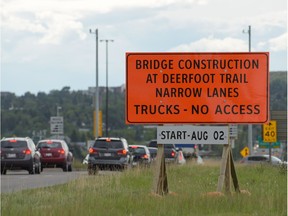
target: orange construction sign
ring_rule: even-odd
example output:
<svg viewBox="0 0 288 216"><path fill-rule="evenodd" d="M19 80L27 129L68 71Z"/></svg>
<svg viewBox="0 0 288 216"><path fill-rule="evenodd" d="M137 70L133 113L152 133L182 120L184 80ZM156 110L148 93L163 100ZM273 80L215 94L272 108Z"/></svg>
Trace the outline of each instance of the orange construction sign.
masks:
<svg viewBox="0 0 288 216"><path fill-rule="evenodd" d="M135 124L190 123L266 123L269 119L269 53L265 52L257 53L253 52L233 53L139 53L126 53L126 124Z"/></svg>

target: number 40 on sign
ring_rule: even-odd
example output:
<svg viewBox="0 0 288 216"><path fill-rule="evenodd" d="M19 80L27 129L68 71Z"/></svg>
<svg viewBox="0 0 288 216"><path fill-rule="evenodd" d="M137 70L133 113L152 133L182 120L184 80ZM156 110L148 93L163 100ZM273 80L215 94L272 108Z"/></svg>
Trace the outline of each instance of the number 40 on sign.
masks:
<svg viewBox="0 0 288 216"><path fill-rule="evenodd" d="M263 124L263 141L266 142L277 142L277 128L276 121L274 120L270 120L272 121L267 122L269 123Z"/></svg>

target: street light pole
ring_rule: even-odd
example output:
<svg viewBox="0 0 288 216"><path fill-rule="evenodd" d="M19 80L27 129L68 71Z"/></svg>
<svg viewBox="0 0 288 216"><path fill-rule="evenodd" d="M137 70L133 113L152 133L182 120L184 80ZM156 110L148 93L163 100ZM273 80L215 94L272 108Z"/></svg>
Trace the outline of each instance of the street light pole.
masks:
<svg viewBox="0 0 288 216"><path fill-rule="evenodd" d="M108 43L110 42L114 42L114 40L110 40L106 39L104 40L100 40L100 42L106 42L106 122L105 127L106 137L110 136L108 134L108 94L109 96L108 89Z"/></svg>
<svg viewBox="0 0 288 216"><path fill-rule="evenodd" d="M94 128L95 134L95 140L98 136L99 120L98 112L99 114L99 94L98 77L99 77L98 74L99 74L98 71L98 29L95 29L94 33L90 28L90 34L95 34L96 46L96 57L95 61L96 67L96 81L95 98L95 119L94 124L95 130Z"/></svg>
<svg viewBox="0 0 288 216"><path fill-rule="evenodd" d="M253 147L253 131L252 124L248 124L248 146L250 154L252 153ZM248 47L250 53L251 51L251 27L249 24L248 29L248 31L247 32L244 30L243 29L243 33L248 33L248 39L249 43Z"/></svg>
<svg viewBox="0 0 288 216"><path fill-rule="evenodd" d="M251 28L250 24L248 28L249 42L249 52L251 52Z"/></svg>
<svg viewBox="0 0 288 216"><path fill-rule="evenodd" d="M57 116L61 116L59 114L59 110L63 108L59 106L57 106Z"/></svg>

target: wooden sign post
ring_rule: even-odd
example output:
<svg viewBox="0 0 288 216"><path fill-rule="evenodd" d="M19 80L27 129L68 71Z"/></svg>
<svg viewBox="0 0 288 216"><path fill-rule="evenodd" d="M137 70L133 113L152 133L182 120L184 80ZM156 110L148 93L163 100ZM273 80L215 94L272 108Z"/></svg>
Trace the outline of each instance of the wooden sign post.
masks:
<svg viewBox="0 0 288 216"><path fill-rule="evenodd" d="M231 194L231 180L232 180L234 188L237 193L240 193L240 190L237 177L233 159L232 150L230 143L229 145L224 145L223 149L221 166L220 171L220 175L218 181L217 192L222 192L224 187L226 195L227 194Z"/></svg>
<svg viewBox="0 0 288 216"><path fill-rule="evenodd" d="M156 166L154 178L154 185L153 189L155 194L162 196L168 194L169 190L168 189L168 183L166 169L164 153L164 145L162 144L158 144L158 149L156 162Z"/></svg>

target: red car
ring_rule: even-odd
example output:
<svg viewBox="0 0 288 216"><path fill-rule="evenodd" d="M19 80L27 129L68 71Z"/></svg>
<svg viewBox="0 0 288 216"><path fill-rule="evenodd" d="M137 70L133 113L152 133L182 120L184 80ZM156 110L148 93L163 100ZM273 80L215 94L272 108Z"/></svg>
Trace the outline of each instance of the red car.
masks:
<svg viewBox="0 0 288 216"><path fill-rule="evenodd" d="M69 148L67 144L64 140L60 140L55 139L51 140L40 140L37 145L37 149L41 154L41 161L42 169L45 168L53 167L62 168L64 172L68 171L71 172L72 170L73 155L69 150Z"/></svg>

